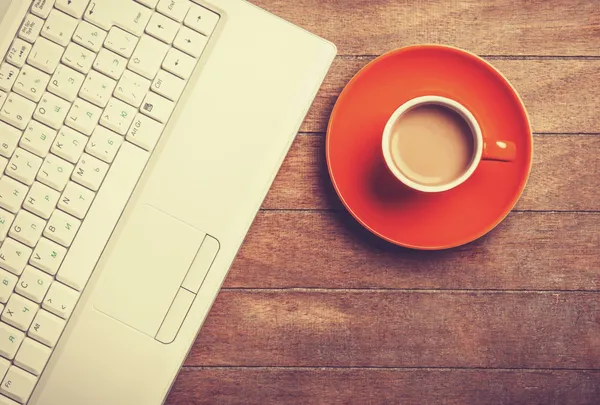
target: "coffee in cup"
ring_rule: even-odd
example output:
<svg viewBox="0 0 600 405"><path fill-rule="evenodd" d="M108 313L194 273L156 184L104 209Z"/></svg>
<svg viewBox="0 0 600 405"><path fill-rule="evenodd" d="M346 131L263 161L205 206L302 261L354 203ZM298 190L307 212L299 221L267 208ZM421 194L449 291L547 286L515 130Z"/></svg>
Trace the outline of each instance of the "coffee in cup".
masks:
<svg viewBox="0 0 600 405"><path fill-rule="evenodd" d="M443 192L458 186L469 178L482 160L513 161L516 154L515 145L511 142L485 140L478 123L472 113L456 101L441 96L425 96L410 100L397 109L389 120L384 131L382 144L383 154L388 167L395 176L406 185L414 189L425 192Z"/></svg>

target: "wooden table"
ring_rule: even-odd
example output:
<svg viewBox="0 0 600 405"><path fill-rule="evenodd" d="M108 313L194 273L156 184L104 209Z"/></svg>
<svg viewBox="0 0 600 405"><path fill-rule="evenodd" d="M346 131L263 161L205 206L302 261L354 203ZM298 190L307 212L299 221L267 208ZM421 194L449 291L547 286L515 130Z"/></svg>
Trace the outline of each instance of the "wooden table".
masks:
<svg viewBox="0 0 600 405"><path fill-rule="evenodd" d="M250 233L169 397L169 404L325 404L600 405L600 4L598 0L255 0L257 4L338 44L339 55ZM340 90L361 67L385 51L414 43L444 43L467 49L484 57L502 71L520 92L529 112L535 136L534 168L526 192L513 213L492 233L473 244L451 251L426 253L404 250L381 242L360 228L341 206L331 186L325 166L324 133L330 112Z"/></svg>

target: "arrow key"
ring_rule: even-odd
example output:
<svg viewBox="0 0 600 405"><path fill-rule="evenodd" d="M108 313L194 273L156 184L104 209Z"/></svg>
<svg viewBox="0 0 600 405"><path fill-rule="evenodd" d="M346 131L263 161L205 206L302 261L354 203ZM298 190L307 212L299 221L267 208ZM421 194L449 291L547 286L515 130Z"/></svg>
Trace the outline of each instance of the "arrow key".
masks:
<svg viewBox="0 0 600 405"><path fill-rule="evenodd" d="M79 19L82 17L85 10L90 0L56 0L55 7L60 10L74 17Z"/></svg>
<svg viewBox="0 0 600 405"><path fill-rule="evenodd" d="M168 53L162 65L163 69L176 75L182 78L187 80L191 75L196 65L197 59L187 55L177 49L171 48Z"/></svg>
<svg viewBox="0 0 600 405"><path fill-rule="evenodd" d="M168 44L172 43L181 25L171 19L162 15L156 12L151 18L149 23L146 28L146 32L152 36Z"/></svg>
<svg viewBox="0 0 600 405"><path fill-rule="evenodd" d="M186 27L183 27L179 32L174 42L174 46L180 50L188 54L197 58L201 55L205 48L209 38Z"/></svg>

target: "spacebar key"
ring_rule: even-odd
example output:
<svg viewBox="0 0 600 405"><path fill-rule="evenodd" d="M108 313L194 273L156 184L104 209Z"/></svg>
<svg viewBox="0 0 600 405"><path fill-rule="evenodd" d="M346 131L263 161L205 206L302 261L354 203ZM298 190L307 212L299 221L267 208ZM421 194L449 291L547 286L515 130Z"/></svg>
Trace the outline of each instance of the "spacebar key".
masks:
<svg viewBox="0 0 600 405"><path fill-rule="evenodd" d="M78 233L57 274L58 280L79 291L83 289L92 273L101 254L120 217L149 158L149 153L125 141L121 147Z"/></svg>

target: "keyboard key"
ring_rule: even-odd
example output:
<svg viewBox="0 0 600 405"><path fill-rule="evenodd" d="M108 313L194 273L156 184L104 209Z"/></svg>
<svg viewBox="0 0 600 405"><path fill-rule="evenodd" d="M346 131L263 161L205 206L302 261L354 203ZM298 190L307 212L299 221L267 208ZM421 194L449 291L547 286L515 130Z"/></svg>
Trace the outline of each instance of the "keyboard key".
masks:
<svg viewBox="0 0 600 405"><path fill-rule="evenodd" d="M23 66L32 48L31 44L28 43L20 38L16 38L13 42L7 53L6 58L8 62L19 68Z"/></svg>
<svg viewBox="0 0 600 405"><path fill-rule="evenodd" d="M186 0L160 0L156 8L159 12L179 22L183 21L191 5L190 1Z"/></svg>
<svg viewBox="0 0 600 405"><path fill-rule="evenodd" d="M163 70L160 70L152 84L152 90L157 93L163 96L172 101L177 101L181 95L185 87L186 83L185 81Z"/></svg>
<svg viewBox="0 0 600 405"><path fill-rule="evenodd" d="M159 0L136 0L140 3L150 8L154 9L156 6Z"/></svg>
<svg viewBox="0 0 600 405"><path fill-rule="evenodd" d="M108 31L113 24L137 36L141 36L152 14L152 10L132 1L114 0L104 0L101 2L91 2L84 15L84 19Z"/></svg>
<svg viewBox="0 0 600 405"><path fill-rule="evenodd" d="M3 395L0 395L0 405L18 405L20 404L16 402L11 399L8 398ZM7 360L1 359L0 360L2 362L7 362L6 369L2 374L2 379L6 372L6 371L10 365L10 364Z"/></svg>
<svg viewBox="0 0 600 405"><path fill-rule="evenodd" d="M4 270L0 270L0 302L4 304L6 303L12 294L15 286L18 280L18 277Z"/></svg>
<svg viewBox="0 0 600 405"><path fill-rule="evenodd" d="M41 303L53 280L51 276L31 266L27 266L22 274L16 287L16 292L21 295L37 303Z"/></svg>
<svg viewBox="0 0 600 405"><path fill-rule="evenodd" d="M135 118L133 123L126 137L128 141L148 151L152 151L154 148L164 129L164 125L150 118L138 113Z"/></svg>
<svg viewBox="0 0 600 405"><path fill-rule="evenodd" d="M18 34L20 38L28 42L33 43L37 39L44 24L44 21L40 18L32 14L28 14L25 19L20 29Z"/></svg>
<svg viewBox="0 0 600 405"><path fill-rule="evenodd" d="M19 349L14 362L17 366L37 376L39 376L43 370L52 352L51 349L29 338L25 338Z"/></svg>
<svg viewBox="0 0 600 405"><path fill-rule="evenodd" d="M43 72L28 65L25 65L21 71L13 87L13 91L27 98L32 101L37 102L40 100L50 80L50 76Z"/></svg>
<svg viewBox="0 0 600 405"><path fill-rule="evenodd" d="M39 307L38 305L27 299L16 294L12 294L2 313L1 320L13 326L18 329L25 331L28 329Z"/></svg>
<svg viewBox="0 0 600 405"><path fill-rule="evenodd" d="M26 403L30 396L37 381L37 378L33 375L15 366L11 366L8 371L0 387L0 392L21 403Z"/></svg>
<svg viewBox="0 0 600 405"><path fill-rule="evenodd" d="M174 103L161 96L151 92L150 91L142 104L141 112L150 117L162 123L166 123L170 117L175 105Z"/></svg>
<svg viewBox="0 0 600 405"><path fill-rule="evenodd" d="M25 210L21 210L17 215L9 232L10 237L30 247L34 247L39 239L46 224L46 221Z"/></svg>
<svg viewBox="0 0 600 405"><path fill-rule="evenodd" d="M67 66L60 64L57 68L49 83L48 90L52 93L68 101L73 102L77 97L77 95L85 79L84 75Z"/></svg>
<svg viewBox="0 0 600 405"><path fill-rule="evenodd" d="M116 81L102 74L95 71L91 71L86 78L80 92L80 97L100 107L104 108L107 104L112 95L114 89L116 85Z"/></svg>
<svg viewBox="0 0 600 405"><path fill-rule="evenodd" d="M219 20L219 15L205 8L198 5L193 4L190 9L185 19L184 24L189 27L202 34L206 36L210 36L214 30Z"/></svg>
<svg viewBox="0 0 600 405"><path fill-rule="evenodd" d="M86 101L78 98L75 101L66 119L65 124L74 129L84 134L90 136L97 125L103 110Z"/></svg>
<svg viewBox="0 0 600 405"><path fill-rule="evenodd" d="M78 19L82 17L85 10L90 0L56 0L55 7L60 10Z"/></svg>
<svg viewBox="0 0 600 405"><path fill-rule="evenodd" d="M42 309L37 313L33 322L28 332L28 336L50 347L54 347L56 344L65 326L65 321Z"/></svg>
<svg viewBox="0 0 600 405"><path fill-rule="evenodd" d="M58 282L54 282L51 286L44 300L43 308L66 320L71 314L73 309L76 304L80 294L76 291Z"/></svg>
<svg viewBox="0 0 600 405"><path fill-rule="evenodd" d="M60 196L59 192L37 181L36 180L31 188L23 204L23 208L47 220L51 215L55 208Z"/></svg>
<svg viewBox="0 0 600 405"><path fill-rule="evenodd" d="M39 38L35 43L27 61L31 65L49 74L52 74L58 65L63 54L64 48L44 38Z"/></svg>
<svg viewBox="0 0 600 405"><path fill-rule="evenodd" d="M114 79L118 80L121 76L125 70L127 64L127 60L113 52L106 49L102 49L98 55L93 65L94 69Z"/></svg>
<svg viewBox="0 0 600 405"><path fill-rule="evenodd" d="M0 112L0 119L13 126L19 129L24 130L32 116L36 106L35 103L15 93L10 93Z"/></svg>
<svg viewBox="0 0 600 405"><path fill-rule="evenodd" d="M15 151L22 133L21 131L3 122L0 122L0 155L10 158Z"/></svg>
<svg viewBox="0 0 600 405"><path fill-rule="evenodd" d="M105 163L94 157L84 153L80 159L72 175L72 180L94 191L98 191L99 188L105 176L109 166Z"/></svg>
<svg viewBox="0 0 600 405"><path fill-rule="evenodd" d="M74 43L70 43L67 48L62 58L62 62L66 65L81 73L86 74L90 71L91 68L96 55L92 52L86 49L81 46Z"/></svg>
<svg viewBox="0 0 600 405"><path fill-rule="evenodd" d="M189 79L196 65L197 60L190 56L176 49L171 48L163 62L162 67L166 70L184 79Z"/></svg>
<svg viewBox="0 0 600 405"><path fill-rule="evenodd" d="M132 122L137 111L135 108L115 98L111 98L100 120L100 124L122 135L126 134Z"/></svg>
<svg viewBox="0 0 600 405"><path fill-rule="evenodd" d="M46 126L32 119L23 134L19 144L23 148L35 154L40 157L45 157L48 153L52 143L56 136L57 132L53 129Z"/></svg>
<svg viewBox="0 0 600 405"><path fill-rule="evenodd" d="M194 57L199 57L204 50L208 42L208 37L198 33L184 26L179 32L173 43L174 47Z"/></svg>
<svg viewBox="0 0 600 405"><path fill-rule="evenodd" d="M0 267L5 269L16 275L20 275L23 271L32 252L32 249L15 240L10 238L7 238L0 248ZM7 300L0 300L3 304Z"/></svg>
<svg viewBox="0 0 600 405"><path fill-rule="evenodd" d="M49 220L43 234L45 237L54 241L65 247L69 247L71 244L82 222L70 215L59 210L55 210Z"/></svg>
<svg viewBox="0 0 600 405"><path fill-rule="evenodd" d="M129 69L151 80L155 77L167 53L169 46L162 42L147 35L144 35L141 39L130 60L128 66Z"/></svg>
<svg viewBox="0 0 600 405"><path fill-rule="evenodd" d="M149 153L127 142L122 146L113 163L100 191L96 196L94 203L90 209L74 242L57 275L57 279L80 291L84 288L105 246L117 223L149 158Z"/></svg>
<svg viewBox="0 0 600 405"><path fill-rule="evenodd" d="M95 193L80 185L73 182L69 182L59 201L58 208L79 219L83 219L92 203L95 195Z"/></svg>
<svg viewBox="0 0 600 405"><path fill-rule="evenodd" d="M71 106L70 103L48 92L46 92L42 98L35 111L34 118L39 121L53 128L58 130L63 124Z"/></svg>
<svg viewBox="0 0 600 405"><path fill-rule="evenodd" d="M62 12L55 9L51 11L42 30L42 36L64 47L68 45L77 27L78 22L79 21Z"/></svg>
<svg viewBox="0 0 600 405"><path fill-rule="evenodd" d="M51 152L56 155L74 164L77 163L88 141L88 138L82 134L64 125L59 132L57 137L52 147Z"/></svg>
<svg viewBox="0 0 600 405"><path fill-rule="evenodd" d="M50 240L45 238L41 238L36 247L30 259L30 263L34 266L42 270L51 275L55 275L66 254L67 250L63 247Z"/></svg>
<svg viewBox="0 0 600 405"><path fill-rule="evenodd" d="M7 168L6 169L6 174L22 183L29 185L33 184L33 182L42 162L41 158L21 148L17 148L11 159Z"/></svg>
<svg viewBox="0 0 600 405"><path fill-rule="evenodd" d="M117 27L112 27L104 44L106 48L126 58L130 58L134 51L138 42L138 38L121 29Z"/></svg>
<svg viewBox="0 0 600 405"><path fill-rule="evenodd" d="M78 26L73 36L72 40L76 43L96 53L99 52L105 39L107 35L107 32L87 22L82 21Z"/></svg>
<svg viewBox="0 0 600 405"><path fill-rule="evenodd" d="M66 185L73 171L74 165L50 153L45 159L37 176L37 180L58 191L62 191Z"/></svg>
<svg viewBox="0 0 600 405"><path fill-rule="evenodd" d="M117 98L133 106L138 107L140 106L150 87L151 82L147 79L129 70L126 70L117 85L114 94Z"/></svg>
<svg viewBox="0 0 600 405"><path fill-rule="evenodd" d="M11 213L0 208L0 241L1 241L5 240L6 236L7 236L13 221L14 221L14 215Z"/></svg>
<svg viewBox="0 0 600 405"><path fill-rule="evenodd" d="M0 66L0 90L7 92L11 90L16 79L19 73L19 69L11 65L6 62L2 62Z"/></svg>
<svg viewBox="0 0 600 405"><path fill-rule="evenodd" d="M96 128L86 147L86 152L91 155L108 163L112 162L124 140L123 136L121 136L110 130L100 126ZM131 115L133 118L133 113Z"/></svg>
<svg viewBox="0 0 600 405"><path fill-rule="evenodd" d="M53 7L55 0L34 0L31 11L35 15L44 19L48 17Z"/></svg>
<svg viewBox="0 0 600 405"><path fill-rule="evenodd" d="M15 214L19 211L28 190L27 186L7 176L0 177L0 207Z"/></svg>
<svg viewBox="0 0 600 405"><path fill-rule="evenodd" d="M0 355L5 358L11 360L14 358L17 351L22 342L25 337L24 333L4 323L0 323Z"/></svg>
<svg viewBox="0 0 600 405"><path fill-rule="evenodd" d="M181 25L171 19L155 12L152 16L146 28L146 33L166 43L171 44L175 38Z"/></svg>

